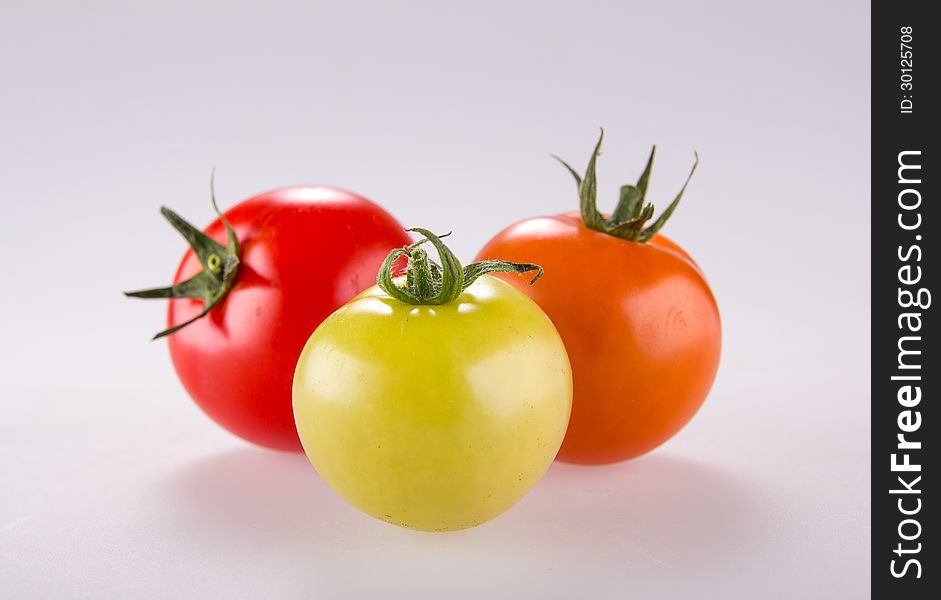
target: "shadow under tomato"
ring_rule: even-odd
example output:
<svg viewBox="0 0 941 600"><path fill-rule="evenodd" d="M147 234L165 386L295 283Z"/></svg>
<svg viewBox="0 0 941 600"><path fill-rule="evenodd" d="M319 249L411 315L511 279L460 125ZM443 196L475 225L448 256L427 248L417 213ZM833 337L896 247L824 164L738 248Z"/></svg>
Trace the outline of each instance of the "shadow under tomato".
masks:
<svg viewBox="0 0 941 600"><path fill-rule="evenodd" d="M562 551L623 567L632 563L688 565L713 563L753 546L763 534L760 516L763 503L752 486L732 474L710 465L668 455L656 453L630 462L600 467L590 467L556 463L533 492L501 519L492 523L492 532L482 531L481 535L489 534L531 541L526 546L537 554L560 555Z"/></svg>
<svg viewBox="0 0 941 600"><path fill-rule="evenodd" d="M690 596L690 582L716 576L734 577L744 559L767 550L767 538L775 533L768 528L766 504L748 481L713 466L663 454L655 454L631 462L603 467L555 464L533 491L511 510L491 522L464 531L440 534L416 533L380 524L369 531L344 532L338 546L356 548L347 558L333 556L328 559L330 575L348 570L350 564L360 565L357 578L343 587L354 597L368 597L381 589L408 589L410 582L421 581L426 591L434 590L444 598L457 586L461 591L460 597L609 598ZM323 581L322 572L301 574L306 582ZM624 589L609 588L615 582Z"/></svg>
<svg viewBox="0 0 941 600"><path fill-rule="evenodd" d="M161 483L160 490L171 506L182 534L207 538L211 541L248 540L257 543L294 546L308 529L315 528L333 513L344 508L342 503L322 482L303 454L284 453L246 446L197 461L180 469Z"/></svg>
<svg viewBox="0 0 941 600"><path fill-rule="evenodd" d="M320 590L347 597L374 597L383 589L396 598L395 590L413 590L417 581L428 597L450 597L457 585L465 596L478 597L501 589L509 594L495 597L524 597L510 590L525 589L530 597L576 597L581 594L611 597L605 582L628 579L660 582L657 589L631 588L631 594L664 594L671 584L710 573L735 574L743 558L764 551L770 531L761 496L750 483L716 467L660 453L618 465L595 467L555 464L535 489L511 510L491 522L464 531L434 534L401 529L361 514L341 500L323 483L304 456L244 447L194 462L158 483L168 533L184 546L206 547L220 561L233 554L250 563L270 565L283 583L301 590Z"/></svg>
<svg viewBox="0 0 941 600"><path fill-rule="evenodd" d="M418 558L478 562L504 556L540 566L565 563L572 554L621 569L626 564L709 564L752 544L761 533L758 516L762 503L749 484L715 467L667 455L656 454L622 464L600 467L555 464L531 493L507 513L479 527L459 532L435 534L399 529L361 514L338 498L319 477L303 455L279 453L248 447L202 459L171 475L160 488L173 507L182 535L207 537L214 541L249 541L325 564L322 558L328 553L331 561L360 560L378 552L386 565Z"/></svg>

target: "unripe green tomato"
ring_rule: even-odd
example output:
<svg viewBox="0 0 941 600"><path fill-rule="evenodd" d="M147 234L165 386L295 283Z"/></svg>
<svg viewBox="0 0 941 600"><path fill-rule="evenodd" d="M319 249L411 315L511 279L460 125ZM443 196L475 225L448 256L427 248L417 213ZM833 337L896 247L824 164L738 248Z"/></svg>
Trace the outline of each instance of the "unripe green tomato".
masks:
<svg viewBox="0 0 941 600"><path fill-rule="evenodd" d="M370 288L325 320L312 335L298 360L293 389L295 419L302 444L314 468L339 495L365 513L399 526L428 531L458 530L484 523L509 509L532 488L548 468L560 446L568 423L572 397L572 376L565 348L553 324L534 302L503 281L484 274L453 301L442 305L411 305L392 298L376 287Z"/></svg>

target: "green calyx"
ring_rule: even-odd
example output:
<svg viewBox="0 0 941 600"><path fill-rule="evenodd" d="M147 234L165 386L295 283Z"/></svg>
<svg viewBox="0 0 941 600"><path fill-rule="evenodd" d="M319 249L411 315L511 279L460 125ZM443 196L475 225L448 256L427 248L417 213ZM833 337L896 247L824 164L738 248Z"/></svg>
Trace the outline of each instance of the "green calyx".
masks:
<svg viewBox="0 0 941 600"><path fill-rule="evenodd" d="M203 270L191 278L172 286L124 293L127 297L146 298L187 298L204 300L203 309L199 314L185 322L157 333L152 339L157 339L172 334L208 314L217 303L227 294L234 284L239 268L239 245L235 232L226 218L217 207L213 183L211 179L211 202L214 210L221 220L228 234L228 241L226 247L220 244L189 223L169 208L161 207L160 212L181 235L186 239L201 263Z"/></svg>
<svg viewBox="0 0 941 600"><path fill-rule="evenodd" d="M421 235L425 238L407 246L392 251L384 261L377 276L377 284L386 294L404 303L416 305L442 305L454 300L477 279L484 274L496 272L508 272L521 273L537 271L529 284L533 284L543 275L543 269L539 265L528 263L516 263L500 260L487 260L473 263L463 267L452 251L441 241L441 237L447 237L450 233L439 236L424 228L413 228L407 230ZM403 255L408 261L404 285L398 285L391 276L394 263ZM429 242L435 247L439 255L441 265L431 260L426 250L420 246Z"/></svg>
<svg viewBox="0 0 941 600"><path fill-rule="evenodd" d="M695 154L695 161L687 179L679 193L671 203L651 225L645 226L654 214L654 206L645 200L650 175L655 154L656 146L652 149L646 167L635 185L625 185L621 187L619 201L610 218L606 218L597 208L597 192L596 161L601 152L604 131L603 128L583 177L563 159L553 155L570 173L576 180L580 202L580 212L586 227L626 240L640 243L647 242L661 229L677 207L688 184L699 163L698 153Z"/></svg>

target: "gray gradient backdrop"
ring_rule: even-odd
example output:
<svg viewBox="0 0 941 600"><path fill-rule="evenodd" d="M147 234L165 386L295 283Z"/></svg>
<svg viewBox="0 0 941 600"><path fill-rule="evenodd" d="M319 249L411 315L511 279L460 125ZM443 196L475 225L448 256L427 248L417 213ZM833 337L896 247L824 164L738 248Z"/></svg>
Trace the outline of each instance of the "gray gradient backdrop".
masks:
<svg viewBox="0 0 941 600"><path fill-rule="evenodd" d="M868 595L870 538L869 11L868 2L477 2L445 7L442 3L272 2L58 3L2 1L0 8L0 191L4 218L0 419L0 597L82 597L386 597L393 598L860 597ZM576 204L571 179L548 155L555 151L583 167L601 124L610 136L599 168L602 199L611 207L618 185L637 177L652 142L661 149L650 193L661 208L682 183L697 148L703 162L667 232L695 255L714 287L724 317L725 351L715 389L694 422L670 443L643 459L600 469L557 465L519 506L490 524L460 534L430 535L400 530L363 516L334 497L303 459L252 448L220 430L196 409L176 381L164 345L146 340L163 322L163 306L123 300L119 290L169 281L184 245L156 211L165 202L200 223L209 222L208 175L217 166L217 191L226 206L265 188L316 181L351 188L379 201L407 224L454 231L453 246L465 259L502 226L523 217L569 210Z"/></svg>

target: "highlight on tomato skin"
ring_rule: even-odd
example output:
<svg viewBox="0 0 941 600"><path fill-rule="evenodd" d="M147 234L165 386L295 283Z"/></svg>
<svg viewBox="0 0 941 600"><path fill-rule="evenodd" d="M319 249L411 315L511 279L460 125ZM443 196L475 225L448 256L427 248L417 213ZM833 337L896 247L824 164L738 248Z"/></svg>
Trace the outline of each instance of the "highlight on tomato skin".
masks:
<svg viewBox="0 0 941 600"><path fill-rule="evenodd" d="M653 151L636 185L622 186L619 203L610 215L597 211L595 163L601 148L600 138L583 176L562 161L576 180L580 212L526 219L499 231L478 253L477 260L498 256L507 260L527 259L542 265L547 273L537 286L528 286L515 274L498 275L532 298L549 316L565 342L573 370L574 388L572 416L558 457L560 461L583 464L606 464L638 457L666 442L690 421L706 399L717 373L721 349L721 321L717 303L700 267L682 247L659 232L678 205L687 185L654 222L654 207L646 201L646 190L654 158Z"/></svg>
<svg viewBox="0 0 941 600"><path fill-rule="evenodd" d="M463 266L430 230L416 229L425 239L390 254L381 269L377 283L328 317L313 333L298 361L293 390L296 425L309 460L326 483L346 501L370 516L403 527L426 531L452 531L480 525L511 508L537 483L554 459L569 421L572 393L571 369L562 340L546 314L528 297L490 274L503 271L520 272L530 284L542 274L541 265L494 260ZM407 276L396 278L390 268L400 252L408 256ZM439 250L440 264L431 261L422 245L427 240Z"/></svg>
<svg viewBox="0 0 941 600"><path fill-rule="evenodd" d="M392 216L373 202L352 192L325 186L296 186L265 192L234 205L201 232L168 209L161 211L192 246L181 259L171 286L128 294L146 298L169 298L166 329L157 336L166 337L173 364L184 388L202 410L225 429L253 443L273 449L298 452L302 450L293 419L291 388L296 361L310 333L331 313L375 281L375 273L390 250L410 242L410 237Z"/></svg>

